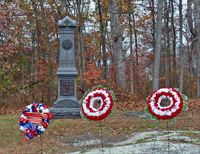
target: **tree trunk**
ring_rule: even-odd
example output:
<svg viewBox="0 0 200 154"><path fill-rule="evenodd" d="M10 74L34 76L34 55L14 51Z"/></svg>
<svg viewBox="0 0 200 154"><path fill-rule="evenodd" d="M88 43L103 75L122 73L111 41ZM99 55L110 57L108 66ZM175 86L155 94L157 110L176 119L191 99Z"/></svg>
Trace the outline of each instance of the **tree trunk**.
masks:
<svg viewBox="0 0 200 154"><path fill-rule="evenodd" d="M130 65L131 79L131 95L135 94L134 93L133 78L133 57L132 42L132 32L131 17L130 10L130 6L129 2L130 4L129 0L127 0L128 5L128 9L129 23L130 38Z"/></svg>
<svg viewBox="0 0 200 154"><path fill-rule="evenodd" d="M82 89L83 84L83 80L82 67L82 55L81 40L81 15L80 10L81 0L79 0L77 1L78 9L78 46L79 60L79 67L80 81L80 86Z"/></svg>
<svg viewBox="0 0 200 154"><path fill-rule="evenodd" d="M179 32L180 36L180 46L179 50L180 54L180 79L179 88L179 92L182 93L183 89L183 36L182 34L183 30L182 26L183 28L183 22L182 7L182 0L179 0L179 12L180 26L180 31L179 29L180 33Z"/></svg>
<svg viewBox="0 0 200 154"><path fill-rule="evenodd" d="M179 38L180 36L180 46L179 51L180 49L179 53L180 51L180 79L179 88L179 92L182 93L183 87L183 51L182 36L182 26L183 22L182 17L182 0L179 0L179 12L180 26L180 31L179 29L180 33L178 34L180 34Z"/></svg>
<svg viewBox="0 0 200 154"><path fill-rule="evenodd" d="M29 17L31 18L30 23L32 31L31 33L32 35L32 40L31 55L31 65L30 74L32 74L34 73L34 66L33 68L34 63L35 51L34 52L35 40L35 33L34 26L33 17ZM34 76L32 75L31 76L31 81L35 80L34 79Z"/></svg>
<svg viewBox="0 0 200 154"><path fill-rule="evenodd" d="M50 92L49 90L50 96L50 103L53 103L53 72L52 68L51 55L50 43L49 38L47 23L44 9L43 5L43 1L41 0L40 1L40 5L42 12L42 19L44 27L45 39L47 47L47 51L48 65L49 70L50 84Z"/></svg>
<svg viewBox="0 0 200 154"><path fill-rule="evenodd" d="M168 62L168 66L169 64L168 69L168 77L169 75L168 79L169 85L167 86L171 87L171 62L170 58L171 60L170 47L170 39L169 28L167 28L167 56L169 61ZM167 11L167 27L169 27L169 11ZM170 6L169 4L169 6L168 9Z"/></svg>
<svg viewBox="0 0 200 154"><path fill-rule="evenodd" d="M188 35L186 35L187 43L188 57L189 68L189 72L188 75L189 73L188 78L190 85L189 84L190 88L190 97L192 97L192 86L193 88L192 82L192 78L191 77L193 76L192 69L192 63L191 65L192 61L192 56L190 50L190 46L189 41L190 43Z"/></svg>
<svg viewBox="0 0 200 154"><path fill-rule="evenodd" d="M176 68L176 31L174 23L174 11L173 0L171 0L171 11L172 9L171 16L171 22L173 33L173 69L175 72ZM173 82L175 88L176 86L176 79L172 79L174 80L174 84Z"/></svg>
<svg viewBox="0 0 200 154"><path fill-rule="evenodd" d="M164 33L164 50L165 64L165 87L169 87L168 76L168 60L167 49L168 51L167 44L167 27L168 29L167 20L167 1L165 0L164 5L165 3L164 7L165 5L164 14L164 23L165 27L164 30L165 28Z"/></svg>
<svg viewBox="0 0 200 154"><path fill-rule="evenodd" d="M139 61L138 56L139 58L138 53L138 48L137 37L137 33L135 21L135 17L133 13L133 19L134 29L135 43L135 47L136 61L136 65L138 66L139 65Z"/></svg>
<svg viewBox="0 0 200 154"><path fill-rule="evenodd" d="M107 60L106 53L105 38L104 29L102 17L101 7L100 0L98 0L98 7L99 11L100 23L101 34L102 44L103 58L103 79L106 80L107 80Z"/></svg>
<svg viewBox="0 0 200 154"><path fill-rule="evenodd" d="M111 46L110 37L108 33L107 26L108 28L108 21L106 21L105 35L107 36L107 40L108 44L107 48L111 49Z"/></svg>
<svg viewBox="0 0 200 154"><path fill-rule="evenodd" d="M193 26L192 14L191 5L191 0L187 0L187 9L188 23L189 29L194 38L196 38L196 34L194 29Z"/></svg>
<svg viewBox="0 0 200 154"><path fill-rule="evenodd" d="M159 0L158 3L157 20L156 38L155 48L154 59L153 75L152 92L153 92L158 89L159 89L159 75L160 59L161 43L162 26L162 14L163 4L163 0Z"/></svg>
<svg viewBox="0 0 200 154"><path fill-rule="evenodd" d="M151 13L152 19L153 29L152 33L153 41L153 49L155 52L155 17L154 13L155 15L154 11L155 13L154 6L154 0L150 0L152 1L149 1L149 4L151 2L150 6L151 8Z"/></svg>
<svg viewBox="0 0 200 154"><path fill-rule="evenodd" d="M135 43L134 41L135 45L135 53L136 55L134 59L135 61L135 66L137 66L137 68L138 68L139 64L138 48L137 33L135 21L135 16L133 12L133 25L134 29ZM135 83L136 87L136 91L139 92L139 88L140 88L139 86L139 82L136 77L136 82ZM137 69L135 71L136 76L137 74L138 76L138 69Z"/></svg>
<svg viewBox="0 0 200 154"><path fill-rule="evenodd" d="M35 20L36 24L37 37L36 41L37 47L36 51L37 49L37 57L38 61L37 59L38 63L40 60L40 38L41 34L39 29L39 25L37 20L38 16L36 3L35 0L30 0L32 1L33 9L35 14L35 18L36 22Z"/></svg>
<svg viewBox="0 0 200 154"><path fill-rule="evenodd" d="M200 27L199 23L200 25L199 18L200 20L199 15L199 2L198 0L194 0L194 27L196 28L193 28L192 14L191 5L191 0L188 0L187 3L188 19L188 23L190 31L194 38L195 43L196 57L196 67L197 83L197 97L200 97L200 45L199 47L200 43L200 34L199 34L200 32L199 25Z"/></svg>
<svg viewBox="0 0 200 154"><path fill-rule="evenodd" d="M107 64L106 49L105 38L104 29L102 17L101 6L100 0L98 0L98 4L99 14L100 22L101 36L102 47L103 55L103 79L106 80L107 78Z"/></svg>
<svg viewBox="0 0 200 154"><path fill-rule="evenodd" d="M82 36L83 36L81 32L81 41L82 39L81 43L82 49L81 48L82 52L82 70L84 74L85 71L85 57L83 45L83 40ZM87 89L86 88L86 81L83 81L83 90ZM86 47L86 42L85 45ZM81 31L82 33L82 30Z"/></svg>
<svg viewBox="0 0 200 154"><path fill-rule="evenodd" d="M32 41L31 56L31 74L34 74L34 65L33 67L34 63L35 51L34 52L35 40L35 31L33 27L34 27L33 18L31 18L31 27L33 28L32 37ZM32 93L33 102L35 102L35 98L34 100L35 97L34 92L33 94L33 90L31 93ZM31 75L31 81L34 81L34 77L35 76Z"/></svg>
<svg viewBox="0 0 200 154"><path fill-rule="evenodd" d="M196 56L196 66L197 82L197 97L200 97L200 21L199 12L200 14L199 7L199 0L194 0L194 23L196 34L197 32L195 44Z"/></svg>
<svg viewBox="0 0 200 154"><path fill-rule="evenodd" d="M122 45L122 35L120 29L120 21L119 17L117 4L117 0L109 0L109 8L110 14L111 28L112 44L114 56L114 61L117 68L118 80L118 84L122 89L124 92L126 89L126 84L127 86L125 79L126 81L125 68L125 64L123 52Z"/></svg>

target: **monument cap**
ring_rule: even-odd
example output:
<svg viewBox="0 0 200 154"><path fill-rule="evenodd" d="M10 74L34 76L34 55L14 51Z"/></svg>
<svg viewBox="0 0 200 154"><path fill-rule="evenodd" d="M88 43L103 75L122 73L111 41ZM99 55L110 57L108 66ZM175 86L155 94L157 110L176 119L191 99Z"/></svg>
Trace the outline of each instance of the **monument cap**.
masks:
<svg viewBox="0 0 200 154"><path fill-rule="evenodd" d="M76 20L72 20L69 16L67 16L61 20L58 20L58 26L64 26L67 27L65 26L71 27L75 27L76 25Z"/></svg>

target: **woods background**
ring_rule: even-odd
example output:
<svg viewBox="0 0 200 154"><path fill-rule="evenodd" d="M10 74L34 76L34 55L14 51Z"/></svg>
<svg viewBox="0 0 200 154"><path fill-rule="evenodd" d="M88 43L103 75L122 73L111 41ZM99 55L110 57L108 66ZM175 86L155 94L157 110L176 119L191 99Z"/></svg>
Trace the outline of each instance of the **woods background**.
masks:
<svg viewBox="0 0 200 154"><path fill-rule="evenodd" d="M190 98L199 97L200 93L200 33L199 0L188 1L176 0L117 0L30 0L1 0L0 5L0 108L7 106L14 107L20 107L25 104L29 104L33 102L51 104L57 99L57 78L56 74L59 63L59 35L58 20L63 19L66 15L78 22L75 31L75 47L76 67L78 72L77 85L77 95L78 99L82 98L83 92L92 87L100 84L113 90L119 101L131 100L136 101L144 100L155 89L159 87L169 87L178 88Z"/></svg>

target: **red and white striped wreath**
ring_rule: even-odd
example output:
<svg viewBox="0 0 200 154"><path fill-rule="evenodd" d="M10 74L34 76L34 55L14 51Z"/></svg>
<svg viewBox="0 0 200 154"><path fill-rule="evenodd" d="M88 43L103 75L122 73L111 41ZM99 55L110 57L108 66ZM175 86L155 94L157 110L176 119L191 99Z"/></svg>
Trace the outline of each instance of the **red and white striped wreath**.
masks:
<svg viewBox="0 0 200 154"><path fill-rule="evenodd" d="M175 117L182 111L183 105L183 99L180 93L174 89L172 88L162 88L153 92L150 96L148 100L148 109L150 113L158 119L167 120L165 119L170 119ZM170 105L165 107L162 107L160 104L163 99L169 99L170 101Z"/></svg>
<svg viewBox="0 0 200 154"><path fill-rule="evenodd" d="M81 103L83 116L90 120L99 121L104 119L110 114L115 100L113 96L114 96L112 92L112 94L103 88L95 87L97 88L93 88L93 90L89 92L84 96L82 101ZM101 103L100 107L98 109L94 108L94 102L96 101L100 101Z"/></svg>

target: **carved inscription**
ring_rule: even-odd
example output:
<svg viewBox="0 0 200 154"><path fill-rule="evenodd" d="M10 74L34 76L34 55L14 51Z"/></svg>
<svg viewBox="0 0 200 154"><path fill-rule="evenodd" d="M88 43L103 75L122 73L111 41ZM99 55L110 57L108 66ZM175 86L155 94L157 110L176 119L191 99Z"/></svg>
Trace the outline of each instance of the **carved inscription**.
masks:
<svg viewBox="0 0 200 154"><path fill-rule="evenodd" d="M65 39L62 43L62 48L65 50L70 50L72 48L73 44L71 40L66 39L66 41Z"/></svg>
<svg viewBox="0 0 200 154"><path fill-rule="evenodd" d="M54 117L55 116L57 115L58 116L80 116L80 112L73 112L70 111L66 112L58 112L54 113Z"/></svg>
<svg viewBox="0 0 200 154"><path fill-rule="evenodd" d="M73 80L60 80L60 96L74 96L75 95L74 84L75 84Z"/></svg>
<svg viewBox="0 0 200 154"><path fill-rule="evenodd" d="M58 110L52 111L53 113L53 118L56 119L71 118L79 118L80 116L80 115L81 107L79 111L75 111L65 110L65 111L57 109Z"/></svg>
<svg viewBox="0 0 200 154"><path fill-rule="evenodd" d="M75 65L75 62L72 60L67 60L61 59L61 65L65 67L69 67Z"/></svg>
<svg viewBox="0 0 200 154"><path fill-rule="evenodd" d="M79 112L73 111L63 111L65 112L62 111L58 112L60 111L55 112L54 110L53 115L54 115L53 118L56 119L71 118L79 118L80 116L80 110Z"/></svg>
<svg viewBox="0 0 200 154"><path fill-rule="evenodd" d="M59 108L81 108L80 104L75 100L71 99L64 99L57 101L57 102L55 105L54 103L54 107Z"/></svg>

